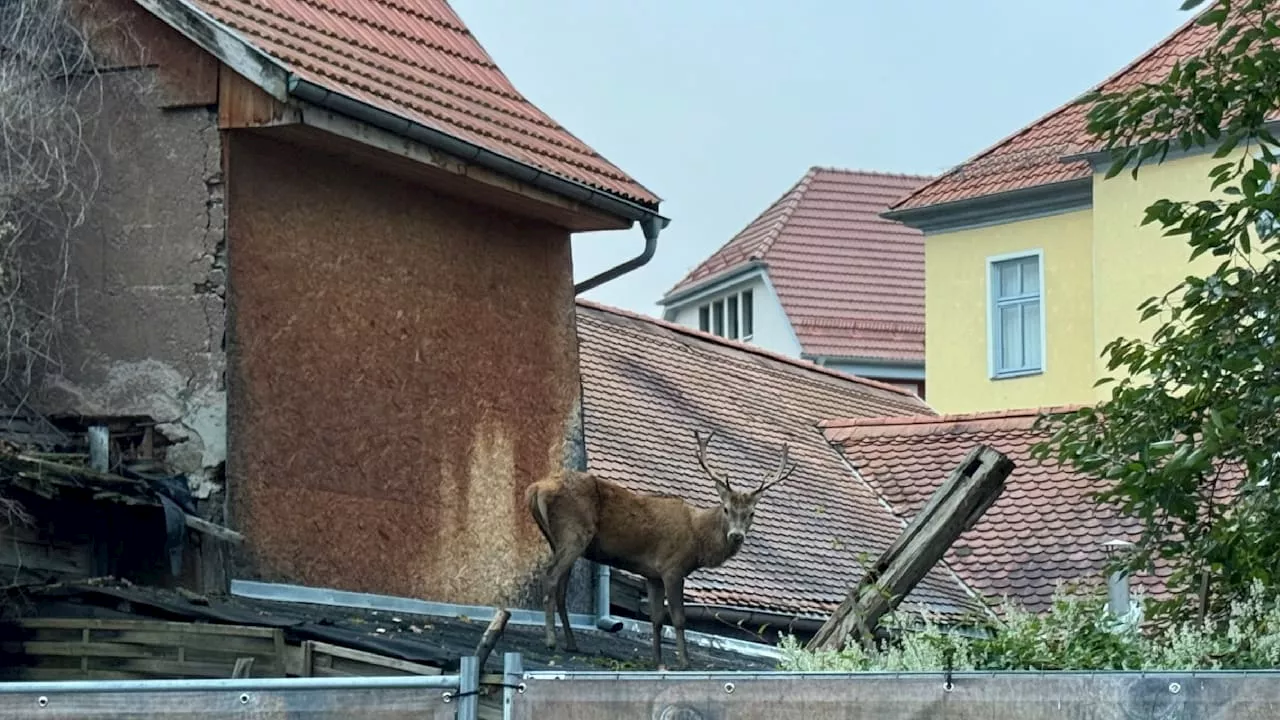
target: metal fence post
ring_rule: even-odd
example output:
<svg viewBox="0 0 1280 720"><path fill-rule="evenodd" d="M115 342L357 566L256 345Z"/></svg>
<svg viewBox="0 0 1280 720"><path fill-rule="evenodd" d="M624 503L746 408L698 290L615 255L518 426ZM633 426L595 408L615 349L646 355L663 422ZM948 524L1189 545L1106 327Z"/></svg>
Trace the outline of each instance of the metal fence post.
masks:
<svg viewBox="0 0 1280 720"><path fill-rule="evenodd" d="M514 705L522 679L523 671L521 654L517 652L506 652L504 656L503 693L503 720L511 720L514 716Z"/></svg>
<svg viewBox="0 0 1280 720"><path fill-rule="evenodd" d="M463 656L460 661L459 678L459 702L456 713L457 720L476 720L478 715L479 667L477 656Z"/></svg>

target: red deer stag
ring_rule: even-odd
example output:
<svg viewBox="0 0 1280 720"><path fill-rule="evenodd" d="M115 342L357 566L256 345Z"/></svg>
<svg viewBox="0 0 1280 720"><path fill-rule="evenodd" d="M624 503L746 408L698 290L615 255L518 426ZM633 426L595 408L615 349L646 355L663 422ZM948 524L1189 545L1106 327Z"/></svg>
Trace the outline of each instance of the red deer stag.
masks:
<svg viewBox="0 0 1280 720"><path fill-rule="evenodd" d="M790 476L796 466L786 470L788 447L783 443L777 470L762 479L756 489L741 493L732 489L726 476L711 469L706 462L706 448L714 433L704 438L695 431L698 463L714 482L720 501L716 508L695 508L679 498L637 494L587 472L567 471L559 477L535 482L525 493L530 511L553 552L544 580L546 647L556 647L555 613L558 609L565 636L565 649L575 653L578 647L569 623L565 596L571 567L579 557L644 576L647 582L653 633L654 664L662 669L661 634L664 620L663 603L664 588L676 637L679 669L689 668L684 634L685 618L683 599L684 578L697 569L718 567L739 552L753 519L755 506L765 491Z"/></svg>

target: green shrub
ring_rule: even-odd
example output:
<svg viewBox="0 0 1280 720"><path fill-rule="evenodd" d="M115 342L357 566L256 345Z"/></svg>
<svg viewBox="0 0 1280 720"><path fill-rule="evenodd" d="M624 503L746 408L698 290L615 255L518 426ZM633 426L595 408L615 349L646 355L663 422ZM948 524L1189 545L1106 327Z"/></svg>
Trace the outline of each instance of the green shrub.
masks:
<svg viewBox="0 0 1280 720"><path fill-rule="evenodd" d="M901 616L890 618L884 623L905 627L887 647L868 652L855 644L843 651L806 652L793 635L784 636L779 644L784 654L779 669L794 671L944 671L949 666L955 670L1068 670L1089 671L1112 670L1141 671L1219 669L1256 669L1280 667L1280 596L1255 580L1246 597L1231 603L1227 614L1201 623L1187 622L1158 628L1145 626L1142 621L1148 601L1139 595L1133 599L1133 612L1120 619L1107 612L1105 595L1099 592L1058 590L1049 611L1036 615L1008 602L1002 607L1002 621L990 629L989 637L973 637L946 630L928 616L910 624Z"/></svg>

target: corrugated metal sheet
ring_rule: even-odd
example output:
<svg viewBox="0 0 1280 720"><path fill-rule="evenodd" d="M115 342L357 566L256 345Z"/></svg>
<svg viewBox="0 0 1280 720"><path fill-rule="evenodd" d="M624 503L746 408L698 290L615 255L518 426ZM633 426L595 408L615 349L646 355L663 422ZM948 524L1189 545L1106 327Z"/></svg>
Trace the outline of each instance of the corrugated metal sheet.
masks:
<svg viewBox="0 0 1280 720"><path fill-rule="evenodd" d="M323 87L557 175L651 206L659 203L657 197L549 117L520 94L445 0L189 0L300 76Z"/></svg>

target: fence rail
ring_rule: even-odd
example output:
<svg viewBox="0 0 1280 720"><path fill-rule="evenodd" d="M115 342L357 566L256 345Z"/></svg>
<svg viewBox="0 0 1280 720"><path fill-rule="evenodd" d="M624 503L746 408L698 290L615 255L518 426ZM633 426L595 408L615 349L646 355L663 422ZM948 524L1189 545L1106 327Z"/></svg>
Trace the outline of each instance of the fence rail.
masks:
<svg viewBox="0 0 1280 720"><path fill-rule="evenodd" d="M474 657L464 659L458 675L366 677L277 678L26 682L0 683L0 720L36 719L117 720L124 718L252 718L261 720L303 717L316 720L349 720L354 717L376 720L475 719L476 697L460 691L478 689L478 668Z"/></svg>
<svg viewBox="0 0 1280 720"><path fill-rule="evenodd" d="M1076 720L1274 720L1280 717L1280 671L1249 673L1222 672L1153 674L1133 673L956 673L948 677L941 674L799 673L527 673L511 717L517 720L552 717L565 720L607 717L612 720L669 719L694 720L728 718L751 720L798 717L808 720L1060 720L1067 717Z"/></svg>
<svg viewBox="0 0 1280 720"><path fill-rule="evenodd" d="M1164 673L1003 672L999 673L764 673L522 672L520 654L507 652L502 676L487 676L483 688L476 657L464 657L458 674L415 676L33 682L0 683L0 720L21 719L224 718L348 720L353 717L377 720L502 718L506 720L609 718L613 720L682 720L803 718L807 720L1061 720L1273 720L1280 717L1280 671Z"/></svg>

